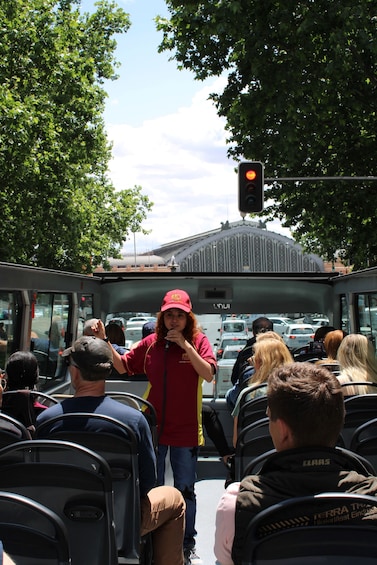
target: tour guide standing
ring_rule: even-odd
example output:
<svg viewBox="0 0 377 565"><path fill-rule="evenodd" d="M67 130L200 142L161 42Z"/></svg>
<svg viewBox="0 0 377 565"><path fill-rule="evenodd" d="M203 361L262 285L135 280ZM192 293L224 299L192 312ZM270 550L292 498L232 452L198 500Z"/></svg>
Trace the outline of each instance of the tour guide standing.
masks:
<svg viewBox="0 0 377 565"><path fill-rule="evenodd" d="M121 356L117 352L113 352L114 366L119 373L135 374L146 373L149 383L146 398L155 406L158 423L158 438L157 481L159 485L164 484L166 454L169 446L171 465L174 477L174 486L182 492L186 503L186 526L184 543L185 563L192 563L198 558L195 554L195 525L196 507L195 484L198 447L204 444L201 419L202 409L202 378L211 383L216 369L216 361L208 338L200 331L193 313L189 295L183 290L175 289L166 293L157 320L155 333L141 340L135 348ZM94 335L106 340L104 324L100 320L93 328Z"/></svg>

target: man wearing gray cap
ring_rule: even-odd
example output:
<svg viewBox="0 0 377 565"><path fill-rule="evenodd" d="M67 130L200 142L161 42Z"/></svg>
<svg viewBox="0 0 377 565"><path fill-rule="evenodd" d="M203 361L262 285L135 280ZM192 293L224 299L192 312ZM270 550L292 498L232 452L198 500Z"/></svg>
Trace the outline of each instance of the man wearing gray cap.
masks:
<svg viewBox="0 0 377 565"><path fill-rule="evenodd" d="M110 416L130 426L138 440L141 505L141 535L153 531L154 565L183 565L183 546L185 503L181 493L173 487L169 486L156 487L156 459L150 429L146 419L142 413L105 395L105 381L109 376L113 367L111 350L104 341L93 336L82 336L73 345L62 353L62 357L69 361L72 386L75 390L75 395L43 411L37 419L37 425L63 413L87 412ZM98 428L98 421L94 425Z"/></svg>

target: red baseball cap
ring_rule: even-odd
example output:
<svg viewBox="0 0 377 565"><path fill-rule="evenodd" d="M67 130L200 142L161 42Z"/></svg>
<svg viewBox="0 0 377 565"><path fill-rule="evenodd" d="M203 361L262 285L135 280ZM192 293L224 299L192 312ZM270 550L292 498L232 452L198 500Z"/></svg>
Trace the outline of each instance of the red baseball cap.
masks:
<svg viewBox="0 0 377 565"><path fill-rule="evenodd" d="M161 308L161 313L171 308L177 308L182 310L187 313L191 312L192 308L191 301L189 295L185 291L178 289L173 289L175 290L168 291L164 297Z"/></svg>

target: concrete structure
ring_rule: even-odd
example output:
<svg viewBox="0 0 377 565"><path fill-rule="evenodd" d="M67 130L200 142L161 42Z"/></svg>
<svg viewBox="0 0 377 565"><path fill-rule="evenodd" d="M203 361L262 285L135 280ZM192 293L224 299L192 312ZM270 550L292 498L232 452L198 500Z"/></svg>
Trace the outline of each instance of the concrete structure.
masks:
<svg viewBox="0 0 377 565"><path fill-rule="evenodd" d="M264 223L243 220L235 223L223 222L220 228L166 244L151 252L164 258L168 265L176 265L176 269L182 272L304 272L324 272L324 264L321 258L315 255L303 253L301 246L289 238L273 232L267 231Z"/></svg>
<svg viewBox="0 0 377 565"><path fill-rule="evenodd" d="M215 272L219 273L236 272L321 272L325 271L324 263L321 258L315 255L303 253L301 246L289 238L274 232L267 231L265 224L261 221L257 222L241 220L233 223L226 222L221 224L220 228L168 243L141 255L126 255L121 259L110 260L111 269L115 271L164 271L175 270L183 272Z"/></svg>

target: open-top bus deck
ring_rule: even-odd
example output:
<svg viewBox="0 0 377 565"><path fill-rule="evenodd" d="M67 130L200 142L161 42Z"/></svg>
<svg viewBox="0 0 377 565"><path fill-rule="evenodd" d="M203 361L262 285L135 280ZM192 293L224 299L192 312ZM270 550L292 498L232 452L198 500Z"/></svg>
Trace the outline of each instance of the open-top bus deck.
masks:
<svg viewBox="0 0 377 565"><path fill-rule="evenodd" d="M7 359L12 352L20 349L33 350L39 362L40 374L39 389L50 394L72 394L69 372L61 362L59 353L81 334L85 320L96 317L106 321L110 316L127 318L141 314L154 316L158 312L162 298L167 290L179 288L189 292L193 305L193 310L215 349L220 333L221 320L233 315L250 320L260 315L286 317L300 321L311 316L328 318L330 325L347 331L365 333L374 343L377 332L377 267L345 275L335 273L181 273L105 272L87 276L10 264L0 263L0 322L2 330L0 337L0 367L4 367ZM217 502L223 490L227 471L210 439L206 436L206 445L201 450L198 466L197 496L198 500L197 531L197 550L205 565L214 565L213 545L214 519ZM219 394L215 382L203 385L203 402L211 404L216 410L222 423L229 445L231 445L233 421L223 394ZM107 382L107 390L125 390L142 395L147 383L142 380L127 379Z"/></svg>

